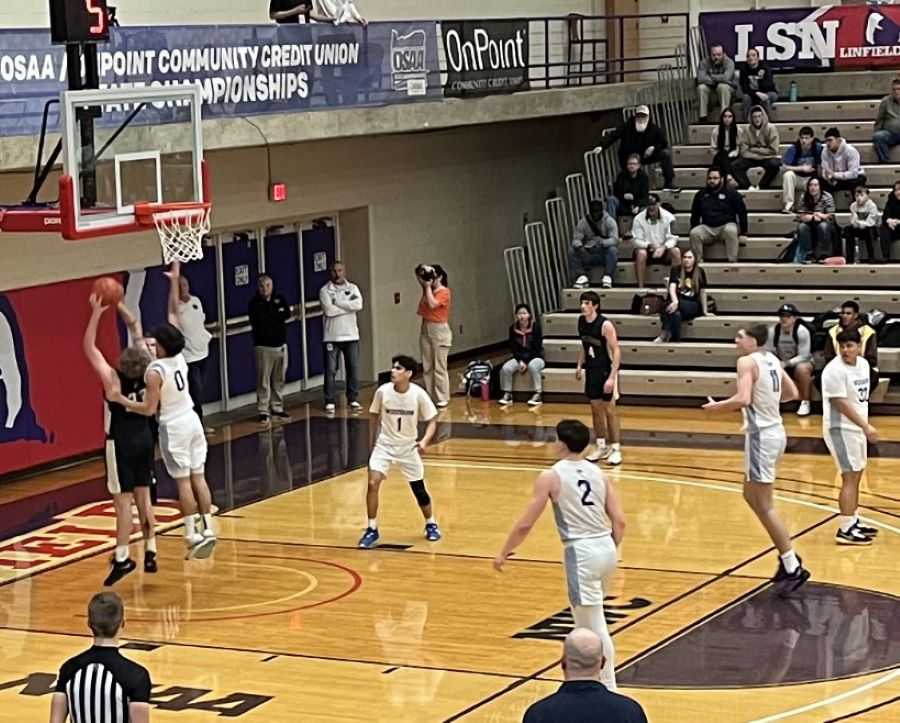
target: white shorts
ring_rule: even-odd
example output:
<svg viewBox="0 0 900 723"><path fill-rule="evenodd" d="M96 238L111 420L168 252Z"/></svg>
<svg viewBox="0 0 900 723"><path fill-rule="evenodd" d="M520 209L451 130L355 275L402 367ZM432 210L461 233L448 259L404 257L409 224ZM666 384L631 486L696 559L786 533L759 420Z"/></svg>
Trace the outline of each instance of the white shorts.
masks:
<svg viewBox="0 0 900 723"><path fill-rule="evenodd" d="M824 441L838 468L841 473L850 472L859 472L865 469L867 464L867 440L863 432L839 428L825 429L824 436Z"/></svg>
<svg viewBox="0 0 900 723"><path fill-rule="evenodd" d="M617 565L617 550L611 534L603 537L578 540L564 544L564 565L569 599L571 606L585 606L602 605L604 596L604 584Z"/></svg>
<svg viewBox="0 0 900 723"><path fill-rule="evenodd" d="M159 441L161 455L167 471L172 478L179 479L189 477L191 473L202 473L206 462L208 447L203 425L196 413L191 411L159 427L160 436Z"/></svg>
<svg viewBox="0 0 900 723"><path fill-rule="evenodd" d="M778 425L757 430L748 430L745 436L745 477L746 481L771 484L775 482L778 464L786 448L786 436L783 426Z"/></svg>
<svg viewBox="0 0 900 723"><path fill-rule="evenodd" d="M411 482L424 479L424 467L418 449L414 447L411 451L400 454L376 444L371 454L368 465L369 469L387 476L393 464L397 464L406 480Z"/></svg>

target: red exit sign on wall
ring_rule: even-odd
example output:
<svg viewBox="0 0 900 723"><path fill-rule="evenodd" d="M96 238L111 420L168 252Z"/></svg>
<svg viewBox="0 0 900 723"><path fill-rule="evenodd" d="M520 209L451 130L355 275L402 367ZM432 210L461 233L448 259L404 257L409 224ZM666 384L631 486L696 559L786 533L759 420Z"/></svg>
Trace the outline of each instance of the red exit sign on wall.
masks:
<svg viewBox="0 0 900 723"><path fill-rule="evenodd" d="M272 202L284 202L287 197L287 187L285 183L272 183L270 189L270 198Z"/></svg>

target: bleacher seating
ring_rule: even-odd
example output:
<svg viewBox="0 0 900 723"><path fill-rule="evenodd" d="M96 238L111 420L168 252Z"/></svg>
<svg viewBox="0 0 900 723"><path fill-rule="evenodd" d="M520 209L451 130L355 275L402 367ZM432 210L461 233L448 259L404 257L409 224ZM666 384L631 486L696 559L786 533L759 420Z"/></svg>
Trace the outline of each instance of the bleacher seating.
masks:
<svg viewBox="0 0 900 723"><path fill-rule="evenodd" d="M623 396L694 398L729 395L733 390L735 351L732 339L738 328L755 323L775 323L775 310L786 301L796 304L810 320L813 314L835 308L846 299L855 299L865 311L876 308L891 314L900 314L900 265L852 265L841 267L773 263L790 241L795 225L792 217L781 213L780 176L770 190L744 191L750 218L748 239L740 247L739 264L726 263L723 244L706 247L704 266L717 307L717 315L699 318L684 325L682 343L653 343L661 329L660 318L630 314L635 293L663 292L669 269L659 266L648 267L648 289L637 290L629 242L620 246L620 264L612 289L599 289L599 273L592 281L603 311L617 327L624 359L619 391ZM876 165L871 140L873 122L879 98L871 97L842 101L779 102L777 123L785 151L803 125L812 125L821 139L828 127L835 126L860 150L874 201L882 209L894 181L900 179L900 146L893 151L897 164ZM543 315L546 361L544 392L551 394L580 394L582 387L572 373L579 348L576 332L580 290L567 288L561 292L561 310ZM674 145L673 154L680 193L661 192L662 201L675 208L681 249L688 248L689 213L696 189L703 186L711 153L708 147L711 125L693 124L684 135L688 145ZM890 375L900 375L900 349L880 349L881 380L872 402L900 402L889 393ZM840 224L847 224L850 193L836 194ZM834 74L852 98L853 74Z"/></svg>

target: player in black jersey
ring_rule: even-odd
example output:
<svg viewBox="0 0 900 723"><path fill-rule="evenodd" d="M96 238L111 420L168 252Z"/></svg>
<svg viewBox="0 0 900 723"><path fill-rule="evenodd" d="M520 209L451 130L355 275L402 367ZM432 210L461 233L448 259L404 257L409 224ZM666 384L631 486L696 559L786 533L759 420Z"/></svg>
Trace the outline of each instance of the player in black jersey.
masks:
<svg viewBox="0 0 900 723"><path fill-rule="evenodd" d="M578 322L578 334L582 343L576 367L576 379L581 380L585 375L585 394L590 402L596 439L596 449L586 459L593 462L602 460L614 466L622 462L619 422L616 415L617 381L621 357L615 325L599 313L600 297L596 292L588 291L580 295L581 313ZM586 371L586 376L582 371L583 366Z"/></svg>
<svg viewBox="0 0 900 723"><path fill-rule="evenodd" d="M155 522L150 493L154 455L154 440L149 417L129 412L120 404L107 401L105 456L108 488L113 498L116 512L116 548L111 570L103 585L112 585L136 568L136 564L129 556L129 545L132 529L132 500L136 503L145 545L144 570L149 573L157 572ZM119 303L119 311L131 331L133 344L122 351L117 369L111 367L95 344L100 319L106 308L97 295L91 295L92 314L86 329L83 342L85 354L101 380L106 396L120 389L122 394L136 401L142 401L144 392L144 372L152 360L150 347L143 341L139 323L123 304Z"/></svg>

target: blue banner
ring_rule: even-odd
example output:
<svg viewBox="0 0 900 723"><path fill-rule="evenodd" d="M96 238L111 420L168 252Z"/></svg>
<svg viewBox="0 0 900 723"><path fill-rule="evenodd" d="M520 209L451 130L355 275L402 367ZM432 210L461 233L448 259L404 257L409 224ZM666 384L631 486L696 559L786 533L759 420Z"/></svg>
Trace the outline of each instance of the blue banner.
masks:
<svg viewBox="0 0 900 723"><path fill-rule="evenodd" d="M349 25L172 26L113 28L109 43L98 47L102 87L153 86L190 82L201 83L204 119L395 103L440 98L441 93L434 22L388 23ZM0 30L0 136L39 134L44 104L67 87L64 47L51 45L48 30ZM177 109L163 109L143 122L170 122L184 119ZM51 106L50 131L58 128L58 106ZM98 120L98 126L116 122L116 113Z"/></svg>

